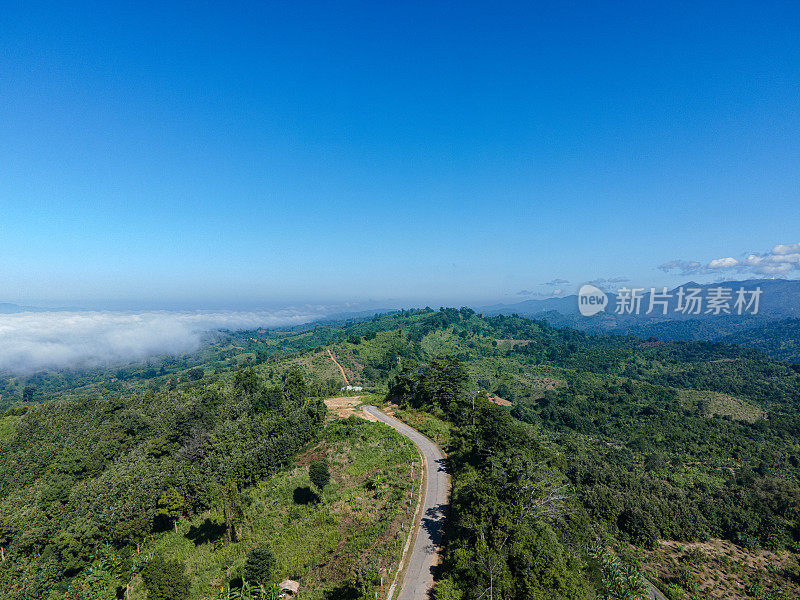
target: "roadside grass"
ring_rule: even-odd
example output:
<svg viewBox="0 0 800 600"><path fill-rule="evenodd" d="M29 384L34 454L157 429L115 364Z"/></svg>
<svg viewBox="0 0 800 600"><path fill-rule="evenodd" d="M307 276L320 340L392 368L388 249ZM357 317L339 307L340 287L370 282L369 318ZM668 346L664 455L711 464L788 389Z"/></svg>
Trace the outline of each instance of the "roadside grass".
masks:
<svg viewBox="0 0 800 600"><path fill-rule="evenodd" d="M178 533L170 532L155 538L141 550L143 554L160 554L183 561L192 580L191 600L210 599L223 584L241 577L247 552L256 545L267 544L272 548L277 560L275 582L288 578L300 582L300 600L320 600L347 589L358 576L367 580L371 595L385 595L403 548L410 511L409 453L404 438L386 426L355 417L331 422L325 429L319 442L298 456L294 464L242 493L245 510L240 540L235 543L224 543L221 513L212 510L180 524ZM332 478L330 483L320 495L310 482L307 464L327 455ZM146 600L146 593L139 577L133 583L129 600ZM198 543L197 531L212 532Z"/></svg>
<svg viewBox="0 0 800 600"><path fill-rule="evenodd" d="M411 408L401 409L398 408L393 411L392 415L403 422L419 431L432 440L444 450L448 448L451 440L451 424L431 414Z"/></svg>

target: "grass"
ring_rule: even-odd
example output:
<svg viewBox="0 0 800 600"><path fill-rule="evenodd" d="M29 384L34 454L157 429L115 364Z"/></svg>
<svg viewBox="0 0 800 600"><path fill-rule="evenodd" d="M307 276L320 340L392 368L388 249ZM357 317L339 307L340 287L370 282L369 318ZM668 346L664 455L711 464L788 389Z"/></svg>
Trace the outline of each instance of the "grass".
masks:
<svg viewBox="0 0 800 600"><path fill-rule="evenodd" d="M366 571L371 586L370 595L384 596L405 543L404 523L410 519L408 452L404 438L384 425L353 417L329 423L319 442L299 456L294 464L243 493L245 515L240 542L223 543L220 514L209 511L181 524L178 533L165 533L142 549L142 553L158 553L184 561L192 580L191 599L210 598L221 585L240 576L248 550L257 545L269 544L277 558L276 582L286 578L300 581L300 600L324 599L346 588L358 570ZM327 455L333 481L316 501L309 478L307 464ZM130 600L146 600L146 592L138 578L132 586ZM210 530L212 534L197 545L190 531ZM297 497L297 490L304 490L307 498Z"/></svg>
<svg viewBox="0 0 800 600"><path fill-rule="evenodd" d="M24 417L21 415L9 415L0 417L0 440L7 439L15 432L17 424Z"/></svg>
<svg viewBox="0 0 800 600"><path fill-rule="evenodd" d="M765 413L761 408L736 397L712 391L679 390L679 397L683 406L697 411L703 416L710 418L714 416L728 416L733 419L753 423L760 419L765 417Z"/></svg>
<svg viewBox="0 0 800 600"><path fill-rule="evenodd" d="M800 566L795 555L789 552L774 553L763 550L748 550L721 539L710 539L704 542L684 543L664 541L653 551L640 551L647 571L657 580L657 586L670 598L708 598L712 600L743 599L759 595L750 593L756 582L761 582L765 592L772 592L775 598L797 598L797 583L800 579Z"/></svg>
<svg viewBox="0 0 800 600"><path fill-rule="evenodd" d="M412 408L398 409L393 412L393 416L419 431L438 444L441 448L445 449L449 446L451 438L451 424L428 413L416 410Z"/></svg>

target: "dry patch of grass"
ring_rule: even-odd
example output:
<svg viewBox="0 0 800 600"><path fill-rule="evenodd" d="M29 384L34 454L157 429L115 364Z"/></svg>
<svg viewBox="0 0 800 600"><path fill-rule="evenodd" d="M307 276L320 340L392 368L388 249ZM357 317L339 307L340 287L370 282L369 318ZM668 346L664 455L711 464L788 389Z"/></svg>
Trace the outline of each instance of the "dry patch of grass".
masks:
<svg viewBox="0 0 800 600"><path fill-rule="evenodd" d="M489 400L497 405L509 407L512 406L512 402L508 400L501 398L497 396L489 396Z"/></svg>
<svg viewBox="0 0 800 600"><path fill-rule="evenodd" d="M725 540L711 539L705 542L685 543L663 540L654 551L639 551L647 575L659 584L670 598L706 598L718 600L736 600L755 597L769 597L757 595L772 593L774 598L800 598L800 571L798 567L797 556L789 552L775 553L764 550L750 551Z"/></svg>
<svg viewBox="0 0 800 600"><path fill-rule="evenodd" d="M739 398L718 392L690 390L679 390L679 397L682 405L689 409L694 409L702 415L709 418L716 416L728 416L733 419L752 423L766 417L766 412L762 409Z"/></svg>

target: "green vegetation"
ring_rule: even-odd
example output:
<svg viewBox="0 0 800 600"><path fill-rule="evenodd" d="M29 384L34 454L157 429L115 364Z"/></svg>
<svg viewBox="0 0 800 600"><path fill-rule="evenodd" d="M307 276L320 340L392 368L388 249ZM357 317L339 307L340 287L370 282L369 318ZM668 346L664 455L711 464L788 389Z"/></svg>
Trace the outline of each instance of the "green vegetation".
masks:
<svg viewBox="0 0 800 600"><path fill-rule="evenodd" d="M275 574L276 560L272 550L267 546L256 546L247 553L244 569L244 577L246 581L260 585L264 585L270 582Z"/></svg>
<svg viewBox="0 0 800 600"><path fill-rule="evenodd" d="M189 596L190 581L185 572L183 564L179 561L165 560L160 557L155 557L146 563L142 571L142 578L147 591L147 600L187 600Z"/></svg>
<svg viewBox="0 0 800 600"><path fill-rule="evenodd" d="M639 597L638 570L650 573L671 597L692 597L702 588L700 566L672 570L660 553L666 542L691 544L719 540L752 558L758 550L782 557L782 568L757 567L737 589L778 597L799 582L792 568L800 547L800 378L797 367L768 359L757 350L709 342L643 340L632 336L591 335L512 315L484 318L467 309L424 309L284 332L228 332L193 356L83 373L46 373L0 380L6 410L0 419L0 591L9 599L78 599L127 592L129 600L145 600L155 581L189 579L189 599L271 595L277 579L301 580L301 598L368 597L384 592L402 547L404 519L408 517L407 444L386 427L354 418L328 422L320 399L338 394L344 382L329 349L355 384L398 405L395 414L436 441L447 451L453 489L444 567L436 598L556 598ZM265 583L254 576L258 548L275 556ZM723 583L738 576L736 564L719 557L712 572Z"/></svg>
<svg viewBox="0 0 800 600"><path fill-rule="evenodd" d="M309 476L311 481L321 494L330 482L330 474L327 462L326 460L320 460L312 463L309 467Z"/></svg>

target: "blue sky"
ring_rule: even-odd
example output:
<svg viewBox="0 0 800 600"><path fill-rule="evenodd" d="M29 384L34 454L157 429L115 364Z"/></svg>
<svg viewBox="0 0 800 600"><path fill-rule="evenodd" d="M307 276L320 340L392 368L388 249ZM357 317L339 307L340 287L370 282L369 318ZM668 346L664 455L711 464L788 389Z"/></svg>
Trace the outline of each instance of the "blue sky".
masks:
<svg viewBox="0 0 800 600"><path fill-rule="evenodd" d="M628 278L632 283L664 285L724 275L705 267L710 261L755 252L769 256L774 245L800 242L800 9L796 3L511 3L496 2L344 3L10 3L4 3L0 39L0 300L33 304L200 307L346 302L453 303L514 301L576 286L597 278ZM676 260L699 261L695 272L662 272L657 266ZM764 274L741 263L728 279ZM797 263L778 274L796 277Z"/></svg>

